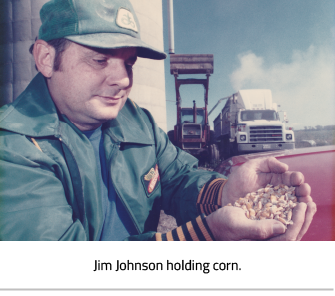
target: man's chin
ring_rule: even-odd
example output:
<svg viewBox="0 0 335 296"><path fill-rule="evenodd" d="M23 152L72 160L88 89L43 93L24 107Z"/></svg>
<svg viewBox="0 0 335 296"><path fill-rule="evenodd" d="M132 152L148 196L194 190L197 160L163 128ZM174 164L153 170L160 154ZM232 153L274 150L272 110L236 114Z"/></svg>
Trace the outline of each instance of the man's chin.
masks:
<svg viewBox="0 0 335 296"><path fill-rule="evenodd" d="M121 106L113 106L112 108L110 107L106 107L96 111L98 111L99 112L94 112L92 118L96 118L99 121L104 120L102 121L106 121L114 119L117 117L121 109L122 109ZM104 111L101 111L102 110Z"/></svg>
<svg viewBox="0 0 335 296"><path fill-rule="evenodd" d="M96 123L100 123L102 124L108 121L114 120L118 115L119 112L114 112L109 114L103 115L102 115L95 117Z"/></svg>

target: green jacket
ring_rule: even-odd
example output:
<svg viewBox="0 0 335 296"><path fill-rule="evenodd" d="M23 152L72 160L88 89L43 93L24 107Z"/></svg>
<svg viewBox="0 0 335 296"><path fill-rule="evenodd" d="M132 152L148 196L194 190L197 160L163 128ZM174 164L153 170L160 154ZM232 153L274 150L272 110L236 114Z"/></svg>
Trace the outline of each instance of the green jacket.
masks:
<svg viewBox="0 0 335 296"><path fill-rule="evenodd" d="M93 149L85 135L64 116L59 114L51 98L44 77L38 73L27 88L13 103L3 106L0 111L0 240L97 240L103 222L101 196L96 162ZM199 192L205 184L223 176L216 173L197 170L197 159L172 145L163 131L159 129L148 111L140 108L129 99L116 119L103 124L103 138L109 172L117 194L123 203L138 231L138 235L128 238L140 240L152 239L155 234L161 209L176 218L178 226L198 217L200 213L196 204Z"/></svg>

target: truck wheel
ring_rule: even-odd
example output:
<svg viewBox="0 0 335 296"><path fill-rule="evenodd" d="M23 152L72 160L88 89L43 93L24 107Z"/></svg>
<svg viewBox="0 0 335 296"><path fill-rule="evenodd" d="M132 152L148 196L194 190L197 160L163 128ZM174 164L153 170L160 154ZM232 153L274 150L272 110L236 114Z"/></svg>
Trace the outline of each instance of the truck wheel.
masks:
<svg viewBox="0 0 335 296"><path fill-rule="evenodd" d="M210 154L209 152L209 161L211 165L216 165L218 163L219 159L219 152L216 144L212 144L211 146L210 144L209 150Z"/></svg>
<svg viewBox="0 0 335 296"><path fill-rule="evenodd" d="M214 161L214 148L213 144L209 146L209 155L208 153L209 159L208 158L210 165L213 165Z"/></svg>
<svg viewBox="0 0 335 296"><path fill-rule="evenodd" d="M174 136L174 130L169 130L171 131L168 131L167 135L170 141L173 145L175 145Z"/></svg>
<svg viewBox="0 0 335 296"><path fill-rule="evenodd" d="M234 142L230 143L230 152L231 156L235 156L239 155L238 150L236 139Z"/></svg>
<svg viewBox="0 0 335 296"><path fill-rule="evenodd" d="M217 164L220 160L220 155L219 151L218 146L217 144L214 144L215 156L215 161Z"/></svg>
<svg viewBox="0 0 335 296"><path fill-rule="evenodd" d="M210 143L213 144L215 143L215 132L212 130L210 130Z"/></svg>
<svg viewBox="0 0 335 296"><path fill-rule="evenodd" d="M221 145L221 152L224 159L224 160L228 159L231 155L230 150L230 145L229 138L226 137L222 140Z"/></svg>

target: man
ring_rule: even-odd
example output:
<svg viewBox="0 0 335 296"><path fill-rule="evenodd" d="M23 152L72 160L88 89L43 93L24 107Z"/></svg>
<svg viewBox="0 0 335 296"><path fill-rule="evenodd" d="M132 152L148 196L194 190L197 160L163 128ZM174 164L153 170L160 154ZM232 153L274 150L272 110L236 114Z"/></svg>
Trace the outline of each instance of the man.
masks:
<svg viewBox="0 0 335 296"><path fill-rule="evenodd" d="M299 240L307 230L316 209L301 173L287 171L287 166L272 158L250 161L232 173L228 181L225 177L216 173L197 170L197 160L172 145L165 134L158 128L149 112L141 108L128 98L133 81L132 68L137 58L164 59L166 55L141 41L138 21L129 0L111 0L109 8L101 12L100 1L54 0L44 5L41 11L42 25L39 32L39 39L34 43L33 54L39 72L24 92L13 103L3 107L0 114L1 176L0 190L1 194L0 240L223 240L260 239ZM247 219L241 209L223 206L269 183L297 186L296 193L301 202L294 210L293 223L286 232L283 223L273 220L252 221ZM156 232L160 209L175 217L179 227L165 235Z"/></svg>

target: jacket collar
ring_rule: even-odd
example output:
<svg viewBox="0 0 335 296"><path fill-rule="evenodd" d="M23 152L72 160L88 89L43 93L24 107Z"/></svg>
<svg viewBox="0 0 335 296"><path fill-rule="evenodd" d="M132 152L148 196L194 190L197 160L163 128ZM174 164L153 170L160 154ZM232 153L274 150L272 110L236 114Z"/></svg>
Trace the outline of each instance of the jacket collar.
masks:
<svg viewBox="0 0 335 296"><path fill-rule="evenodd" d="M45 79L42 74L38 73L25 90L14 102L3 107L5 110L0 116L0 128L21 134L23 134L34 137L54 135L56 129L59 124L59 121L56 108L50 96Z"/></svg>
<svg viewBox="0 0 335 296"><path fill-rule="evenodd" d="M49 93L45 79L41 73L38 73L25 90L13 103L6 105L0 109L0 128L21 134L33 137L40 137L56 135L60 124L59 118L56 107ZM108 128L107 132L118 142L124 142L146 144L154 144L154 140L149 131L148 127L139 114L140 110L128 100L120 112L117 118L104 124L104 128Z"/></svg>
<svg viewBox="0 0 335 296"><path fill-rule="evenodd" d="M143 115L139 114L144 112L136 105L132 101L128 99L122 109L119 113L116 119L106 122L103 126L103 128L107 128L107 133L109 133L113 139L119 142L135 143L144 144L155 144L154 138L151 134L149 129L143 118Z"/></svg>

